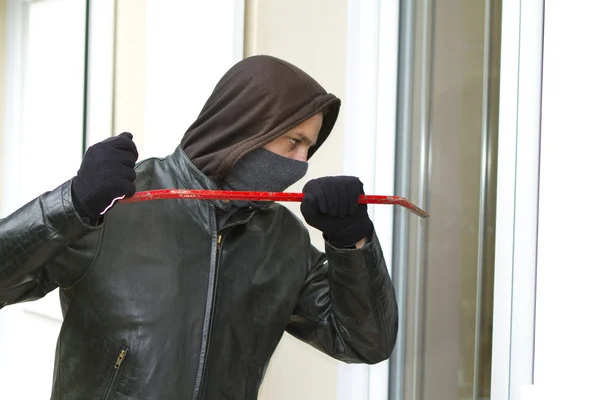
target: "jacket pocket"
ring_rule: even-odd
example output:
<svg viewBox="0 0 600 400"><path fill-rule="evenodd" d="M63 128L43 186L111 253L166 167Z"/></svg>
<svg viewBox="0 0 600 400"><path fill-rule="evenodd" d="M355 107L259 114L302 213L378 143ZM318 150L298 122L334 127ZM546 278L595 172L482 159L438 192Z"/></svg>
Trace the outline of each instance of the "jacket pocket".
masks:
<svg viewBox="0 0 600 400"><path fill-rule="evenodd" d="M115 383L116 383L122 369L123 364L126 358L128 352L128 348L124 345L120 350L117 356L116 360L111 369L107 385L103 395L101 399L104 400L108 400L110 395L113 391Z"/></svg>

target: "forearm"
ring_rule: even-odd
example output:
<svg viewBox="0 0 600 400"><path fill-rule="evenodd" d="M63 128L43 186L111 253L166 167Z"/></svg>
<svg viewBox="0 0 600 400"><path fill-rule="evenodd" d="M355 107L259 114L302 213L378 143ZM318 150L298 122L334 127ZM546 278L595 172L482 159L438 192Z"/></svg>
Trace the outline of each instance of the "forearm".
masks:
<svg viewBox="0 0 600 400"><path fill-rule="evenodd" d="M53 190L43 194L4 219L0 221L0 306L4 305L30 289L32 285L44 286L48 283L42 281L47 278L40 272L43 266L67 248L72 243L94 229L79 217L72 204L70 190L70 181Z"/></svg>
<svg viewBox="0 0 600 400"><path fill-rule="evenodd" d="M398 319L398 311L395 293L379 243L375 234L371 240L354 250L342 250L328 246L326 252L329 264L328 278L330 287L331 311L342 328L345 338L358 352L374 352L387 358L393 349L396 339Z"/></svg>

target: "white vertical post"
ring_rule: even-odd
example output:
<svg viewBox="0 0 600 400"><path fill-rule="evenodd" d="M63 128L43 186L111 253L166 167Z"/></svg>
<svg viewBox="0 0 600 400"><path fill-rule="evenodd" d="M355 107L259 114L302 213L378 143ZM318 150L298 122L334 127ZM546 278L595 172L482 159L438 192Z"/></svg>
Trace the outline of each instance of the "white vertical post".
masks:
<svg viewBox="0 0 600 400"><path fill-rule="evenodd" d="M540 110L542 60L543 0L505 0L503 7L499 131L496 248L494 303L493 359L492 368L492 400L519 399L521 387L532 382L533 370L537 232L537 213L539 166Z"/></svg>
<svg viewBox="0 0 600 400"><path fill-rule="evenodd" d="M374 193L404 195L394 192L396 176L396 151L398 96L399 15L400 0L380 0L378 32L377 74L376 128L374 137L375 145L375 158L373 167ZM372 207L372 214L374 223L390 273L392 273L392 257L394 242L394 207ZM388 400L390 372L389 360L370 367L369 382L369 400Z"/></svg>
<svg viewBox="0 0 600 400"><path fill-rule="evenodd" d="M394 194L396 133L399 17L399 0L382 0L372 1L348 0L346 78L344 159L343 170L345 174L357 176L364 182L366 192ZM389 362L385 361L374 366L340 364L338 378L338 398L346 400L384 400L388 399ZM393 242L393 209L384 207L380 208L370 207L369 213L372 218L387 261L391 263Z"/></svg>
<svg viewBox="0 0 600 400"><path fill-rule="evenodd" d="M600 236L599 180L600 168L600 128L598 122L598 111L600 107L600 59L598 48L600 33L597 17L600 12L600 2L593 0L572 0L567 2L545 1L544 48L540 174L539 222L536 315L534 385L531 389L531 400L585 399L599 398L598 385L600 346L600 325L598 321L600 298Z"/></svg>
<svg viewBox="0 0 600 400"><path fill-rule="evenodd" d="M344 174L356 176L364 182L365 192L373 192L374 188L376 135L377 119L378 62L379 6L380 0L369 1L349 0L347 15L347 36L345 122L343 169ZM338 372L338 400L369 400L369 367L365 365L348 365L340 362ZM372 216L373 207L369 207L369 212Z"/></svg>

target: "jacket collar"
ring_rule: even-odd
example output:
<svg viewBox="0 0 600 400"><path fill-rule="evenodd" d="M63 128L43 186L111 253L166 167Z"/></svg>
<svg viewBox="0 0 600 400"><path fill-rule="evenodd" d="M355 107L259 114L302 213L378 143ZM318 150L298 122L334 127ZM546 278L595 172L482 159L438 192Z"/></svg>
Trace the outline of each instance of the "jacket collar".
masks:
<svg viewBox="0 0 600 400"><path fill-rule="evenodd" d="M217 183L197 169L191 161L180 145L179 145L173 153L165 158L167 162L178 178L186 189L197 190L219 190ZM231 202L227 200L205 200L223 210L228 210L231 206Z"/></svg>

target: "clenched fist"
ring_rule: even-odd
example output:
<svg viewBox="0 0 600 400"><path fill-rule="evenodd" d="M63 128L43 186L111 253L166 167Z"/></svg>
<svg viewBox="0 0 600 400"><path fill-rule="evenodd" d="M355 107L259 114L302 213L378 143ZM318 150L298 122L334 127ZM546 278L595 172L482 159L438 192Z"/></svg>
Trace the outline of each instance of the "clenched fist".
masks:
<svg viewBox="0 0 600 400"><path fill-rule="evenodd" d="M134 182L136 177L134 167L138 157L138 152L133 140L132 134L125 132L117 136L109 138L90 147L85 154L79 170L72 182L72 195L75 208L82 217L87 217L93 220L97 220L113 205L116 200L132 196L136 190Z"/></svg>
<svg viewBox="0 0 600 400"><path fill-rule="evenodd" d="M325 239L332 245L339 248L350 247L364 238L370 238L373 232L373 224L368 215L366 205L358 203L359 196L364 193L362 182L357 177L345 176L335 176L315 179L308 182L303 189L304 196L301 205L301 211L308 224L323 232Z"/></svg>

